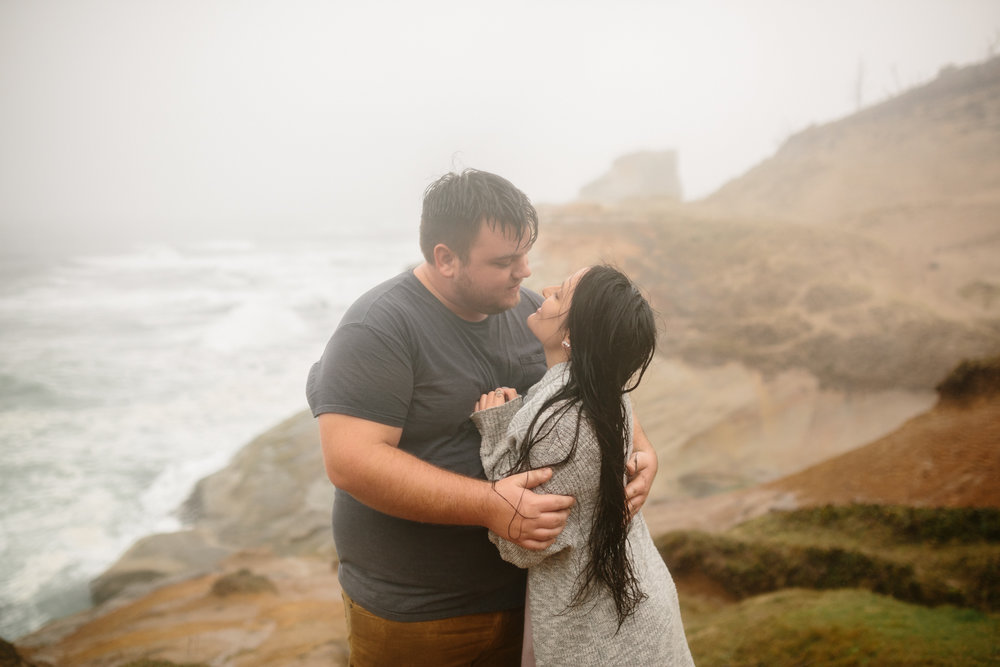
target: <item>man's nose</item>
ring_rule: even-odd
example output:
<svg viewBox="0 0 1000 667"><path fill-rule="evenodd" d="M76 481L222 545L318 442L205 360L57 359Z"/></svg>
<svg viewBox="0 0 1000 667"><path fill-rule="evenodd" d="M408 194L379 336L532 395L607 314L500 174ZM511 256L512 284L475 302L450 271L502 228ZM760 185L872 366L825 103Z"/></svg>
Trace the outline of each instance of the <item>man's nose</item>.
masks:
<svg viewBox="0 0 1000 667"><path fill-rule="evenodd" d="M528 261L527 256L525 256L516 262L514 274L518 280L523 280L531 275L531 270Z"/></svg>

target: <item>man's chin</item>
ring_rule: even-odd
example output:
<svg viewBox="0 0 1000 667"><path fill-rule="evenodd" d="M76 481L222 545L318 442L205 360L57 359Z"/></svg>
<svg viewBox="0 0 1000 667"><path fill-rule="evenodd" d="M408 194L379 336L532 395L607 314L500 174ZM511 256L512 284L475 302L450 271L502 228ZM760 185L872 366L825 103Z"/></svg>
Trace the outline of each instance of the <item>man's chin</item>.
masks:
<svg viewBox="0 0 1000 667"><path fill-rule="evenodd" d="M520 286L513 292L512 296L508 300L508 305L503 310L508 310L513 308L517 306L521 299L521 295Z"/></svg>
<svg viewBox="0 0 1000 667"><path fill-rule="evenodd" d="M486 314L498 314L509 310L517 306L521 298L520 291L518 288L518 291L503 301L490 304L489 310L482 311Z"/></svg>

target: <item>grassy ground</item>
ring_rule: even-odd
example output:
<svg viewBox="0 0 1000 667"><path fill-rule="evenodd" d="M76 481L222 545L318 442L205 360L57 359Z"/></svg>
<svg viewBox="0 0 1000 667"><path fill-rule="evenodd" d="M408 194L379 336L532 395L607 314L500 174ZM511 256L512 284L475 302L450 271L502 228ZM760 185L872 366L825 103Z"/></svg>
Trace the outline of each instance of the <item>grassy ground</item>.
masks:
<svg viewBox="0 0 1000 667"><path fill-rule="evenodd" d="M987 611L1000 611L1000 510L967 508L918 508L872 505L821 507L767 515L745 523L721 535L689 531L672 532L658 538L657 544L674 577L708 580L735 600L792 587L816 589L861 588L909 602L927 605L947 604Z"/></svg>
<svg viewBox="0 0 1000 667"><path fill-rule="evenodd" d="M754 665L774 667L797 665L984 665L1000 663L1000 615L947 606L931 608L906 603L867 591L852 589L829 591L787 589L750 598L736 604L713 608L682 596L684 623L693 657L698 667Z"/></svg>
<svg viewBox="0 0 1000 667"><path fill-rule="evenodd" d="M1000 665L1000 509L941 509L870 505L820 507L762 516L720 535L688 531L669 533L656 541L677 582L689 641L697 665Z"/></svg>

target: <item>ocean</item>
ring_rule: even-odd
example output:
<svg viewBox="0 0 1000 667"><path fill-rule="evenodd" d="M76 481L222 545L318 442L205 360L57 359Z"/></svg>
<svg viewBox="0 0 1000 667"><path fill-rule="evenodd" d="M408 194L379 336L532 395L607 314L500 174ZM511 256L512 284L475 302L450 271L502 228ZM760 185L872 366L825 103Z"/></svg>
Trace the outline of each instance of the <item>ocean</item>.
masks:
<svg viewBox="0 0 1000 667"><path fill-rule="evenodd" d="M114 562L137 538L180 528L176 511L198 480L224 466L239 448L261 432L305 408L304 379L348 305L363 291L420 260L416 235L377 229L356 230L320 239L273 242L231 241L137 246L126 251L38 260L0 256L0 636L12 641L55 618L89 607L88 582Z"/></svg>

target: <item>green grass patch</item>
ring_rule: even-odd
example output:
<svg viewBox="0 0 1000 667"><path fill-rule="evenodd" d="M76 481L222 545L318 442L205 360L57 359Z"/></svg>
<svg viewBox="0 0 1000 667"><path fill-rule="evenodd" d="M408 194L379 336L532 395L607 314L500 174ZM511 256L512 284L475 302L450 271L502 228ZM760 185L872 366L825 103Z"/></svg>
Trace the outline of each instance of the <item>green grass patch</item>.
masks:
<svg viewBox="0 0 1000 667"><path fill-rule="evenodd" d="M792 539L805 538L812 541L825 536L834 538L840 543L847 542L860 544L901 545L907 544L934 545L1000 543L1000 508L925 508L906 506L867 504L830 505L785 512L773 512L735 527L730 533L750 537L768 537L781 536Z"/></svg>
<svg viewBox="0 0 1000 667"><path fill-rule="evenodd" d="M870 505L850 505L773 513L742 524L724 534L709 534L696 531L676 531L656 538L658 548L676 578L697 574L711 580L739 599L787 588L831 589L852 588L865 589L904 601L931 606L946 604L986 611L1000 610L1000 511L992 509L918 508Z"/></svg>
<svg viewBox="0 0 1000 667"><path fill-rule="evenodd" d="M910 604L862 590L817 591L789 589L748 599L709 614L684 610L685 629L694 660L700 667L758 665L986 665L1000 662L1000 615L946 606L931 608Z"/></svg>

